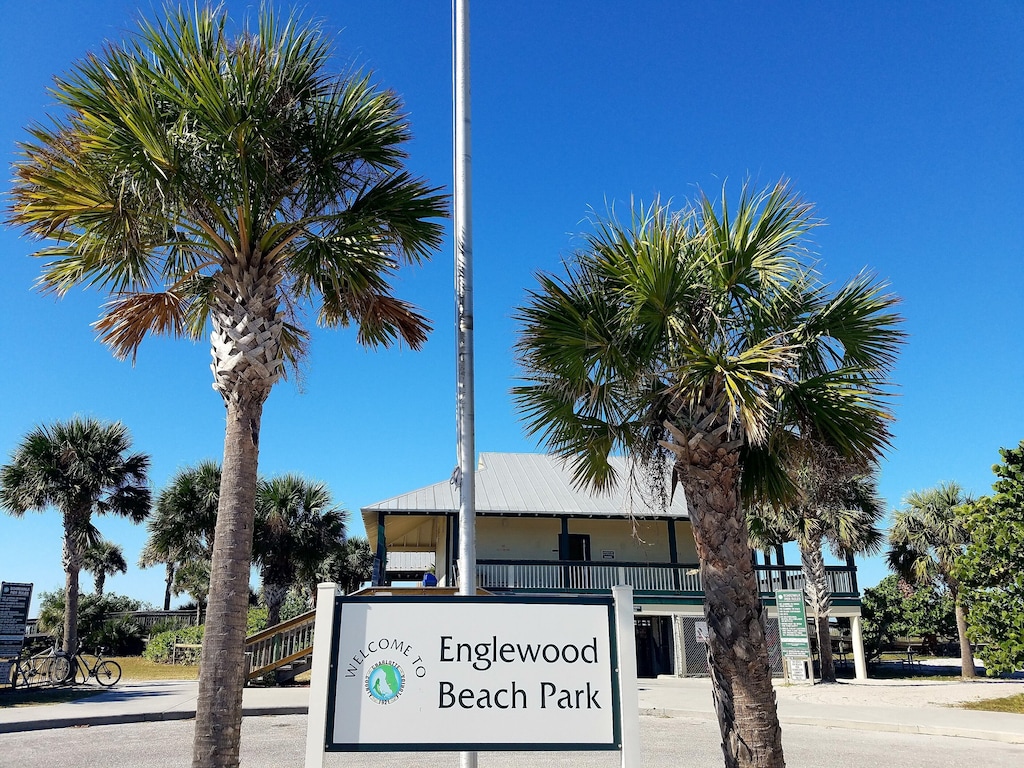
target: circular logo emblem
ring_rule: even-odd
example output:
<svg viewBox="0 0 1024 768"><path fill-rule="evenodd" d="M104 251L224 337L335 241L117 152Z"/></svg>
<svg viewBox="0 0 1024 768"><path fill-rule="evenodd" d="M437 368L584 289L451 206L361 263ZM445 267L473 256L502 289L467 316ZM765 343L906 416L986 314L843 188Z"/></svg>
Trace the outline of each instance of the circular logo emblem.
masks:
<svg viewBox="0 0 1024 768"><path fill-rule="evenodd" d="M381 661L370 668L365 680L366 690L371 699L380 704L389 704L396 700L404 690L405 680L403 671L399 665L392 661Z"/></svg>

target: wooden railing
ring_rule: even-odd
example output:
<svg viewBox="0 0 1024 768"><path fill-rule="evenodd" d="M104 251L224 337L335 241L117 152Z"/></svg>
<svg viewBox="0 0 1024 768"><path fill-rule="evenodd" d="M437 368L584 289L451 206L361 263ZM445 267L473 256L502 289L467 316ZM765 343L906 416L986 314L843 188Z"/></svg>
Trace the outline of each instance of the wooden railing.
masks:
<svg viewBox="0 0 1024 768"><path fill-rule="evenodd" d="M148 630L157 625L165 625L169 628L175 629L197 624L197 613L195 609L186 610L156 611L133 611L119 612L107 614L106 619L113 619L130 618L144 630Z"/></svg>
<svg viewBox="0 0 1024 768"><path fill-rule="evenodd" d="M250 636L246 640L246 654L248 661L247 679L253 679L284 665L312 654L315 611L311 611Z"/></svg>
<svg viewBox="0 0 1024 768"><path fill-rule="evenodd" d="M630 584L636 593L679 593L696 596L703 594L698 565L694 564L615 563L568 561L528 561L478 560L477 565L477 583L482 589L533 592L606 592L618 584ZM769 594L781 589L801 589L804 585L803 573L798 566L755 566L760 592ZM856 595L855 570L845 566L829 566L827 570L831 592L837 595Z"/></svg>

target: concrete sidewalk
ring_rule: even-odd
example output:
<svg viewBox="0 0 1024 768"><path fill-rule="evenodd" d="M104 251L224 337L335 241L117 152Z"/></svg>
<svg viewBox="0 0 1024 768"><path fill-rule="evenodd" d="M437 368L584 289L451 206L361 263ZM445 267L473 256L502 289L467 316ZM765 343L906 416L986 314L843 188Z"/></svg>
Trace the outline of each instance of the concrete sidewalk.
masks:
<svg viewBox="0 0 1024 768"><path fill-rule="evenodd" d="M973 711L949 706L956 703L1024 693L1024 680L922 681L906 679L839 682L833 685L799 686L776 685L779 716L783 725L811 725L860 730L889 731L963 737L1024 744L1024 715ZM126 683L83 700L53 705L22 707L0 707L0 733L67 727L193 718L196 712L197 682L163 681L147 683ZM638 693L641 715L715 719L709 678L663 678L639 681ZM247 688L243 695L243 711L246 716L274 714L302 714L307 712L309 689L304 687Z"/></svg>
<svg viewBox="0 0 1024 768"><path fill-rule="evenodd" d="M919 680L911 679L844 681L830 685L786 685L777 680L775 687L779 717L782 725L810 725L859 730L897 732L964 737L1024 745L1024 715L961 709L955 704L1024 694L1024 680L979 680L974 682ZM706 678L664 678L640 681L639 700L642 715L715 719L710 681Z"/></svg>

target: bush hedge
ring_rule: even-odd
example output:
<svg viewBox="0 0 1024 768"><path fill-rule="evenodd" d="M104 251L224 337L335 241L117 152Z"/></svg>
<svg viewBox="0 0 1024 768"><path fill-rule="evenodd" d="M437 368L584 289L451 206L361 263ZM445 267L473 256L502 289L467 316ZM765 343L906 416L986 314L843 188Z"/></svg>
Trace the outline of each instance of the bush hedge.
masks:
<svg viewBox="0 0 1024 768"><path fill-rule="evenodd" d="M143 653L145 658L158 663L171 663L173 653L174 661L181 664L198 664L200 649L173 649L174 644L198 645L202 644L204 625L174 629L153 634ZM247 635L255 634L265 628L267 619L267 608L251 608L247 616Z"/></svg>

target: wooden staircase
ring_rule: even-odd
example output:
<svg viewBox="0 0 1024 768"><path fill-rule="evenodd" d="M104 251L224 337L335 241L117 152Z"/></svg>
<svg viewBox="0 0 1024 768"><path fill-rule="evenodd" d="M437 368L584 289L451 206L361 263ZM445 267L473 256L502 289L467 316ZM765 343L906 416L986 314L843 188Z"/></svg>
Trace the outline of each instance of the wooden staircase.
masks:
<svg viewBox="0 0 1024 768"><path fill-rule="evenodd" d="M246 638L246 655L248 666L246 678L247 683L274 672L275 681L279 684L290 682L296 676L310 668L313 646L314 610L283 622Z"/></svg>

